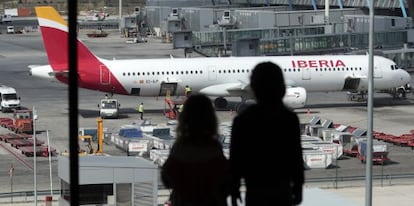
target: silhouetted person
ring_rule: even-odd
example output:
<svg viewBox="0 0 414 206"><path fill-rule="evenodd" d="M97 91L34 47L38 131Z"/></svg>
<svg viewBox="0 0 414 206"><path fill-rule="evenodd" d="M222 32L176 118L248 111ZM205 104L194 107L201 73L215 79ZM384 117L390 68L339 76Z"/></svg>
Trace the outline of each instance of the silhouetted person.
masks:
<svg viewBox="0 0 414 206"><path fill-rule="evenodd" d="M223 153L222 146L218 139L218 121L212 104L209 98L200 94L189 96L185 103L183 110L178 117L178 124L176 132L177 138L171 150L168 158L162 167L161 172L161 178L163 183L167 188L172 189L170 200L173 206L182 206L186 205L193 206L227 206L227 198L230 193L230 172L229 163Z"/></svg>
<svg viewBox="0 0 414 206"><path fill-rule="evenodd" d="M300 133L300 123L296 114L285 106L282 101L286 89L283 74L280 67L270 62L264 62L255 66L250 77L250 86L255 97L257 103L248 107L234 118L232 127L230 149L230 164L233 177L232 186L232 204L236 205L236 199L240 199L240 185L242 178L246 186L246 193L245 202L246 206L267 206L271 205L284 206L296 205L302 202L302 187L304 183L304 171Z"/></svg>

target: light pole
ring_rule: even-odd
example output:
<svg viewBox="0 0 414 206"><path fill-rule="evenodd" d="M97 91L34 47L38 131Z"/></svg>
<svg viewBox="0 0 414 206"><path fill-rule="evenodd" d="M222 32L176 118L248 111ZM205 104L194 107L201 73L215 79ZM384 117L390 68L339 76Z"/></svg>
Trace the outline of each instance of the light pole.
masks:
<svg viewBox="0 0 414 206"><path fill-rule="evenodd" d="M122 16L122 0L119 0L119 24L118 28L119 26L119 31L121 31Z"/></svg>
<svg viewBox="0 0 414 206"><path fill-rule="evenodd" d="M37 178L36 157L37 154L36 149L36 143L37 145L36 138L36 124L37 116L36 111L34 105L33 108L32 113L33 131L33 157L34 165L33 169L34 173L34 202L35 206L37 206Z"/></svg>

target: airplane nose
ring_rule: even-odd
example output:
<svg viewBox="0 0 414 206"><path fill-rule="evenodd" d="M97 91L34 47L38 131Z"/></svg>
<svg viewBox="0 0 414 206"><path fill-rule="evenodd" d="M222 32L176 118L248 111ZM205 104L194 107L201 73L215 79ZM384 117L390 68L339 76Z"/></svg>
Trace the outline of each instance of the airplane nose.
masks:
<svg viewBox="0 0 414 206"><path fill-rule="evenodd" d="M411 75L405 70L400 70L404 72L402 76L402 81L405 83L410 83L411 81Z"/></svg>

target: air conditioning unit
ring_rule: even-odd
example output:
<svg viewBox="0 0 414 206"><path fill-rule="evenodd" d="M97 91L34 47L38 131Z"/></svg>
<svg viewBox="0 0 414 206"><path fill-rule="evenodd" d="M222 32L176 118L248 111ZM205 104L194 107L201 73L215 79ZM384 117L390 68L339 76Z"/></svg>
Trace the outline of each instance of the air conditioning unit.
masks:
<svg viewBox="0 0 414 206"><path fill-rule="evenodd" d="M178 8L172 8L172 11L171 16L178 16Z"/></svg>
<svg viewBox="0 0 414 206"><path fill-rule="evenodd" d="M226 25L231 24L231 15L230 10L224 10L223 15L220 21L219 22L220 25Z"/></svg>
<svg viewBox="0 0 414 206"><path fill-rule="evenodd" d="M231 18L230 14L230 10L225 10L223 14L223 18L221 19L225 20L229 20L229 22Z"/></svg>

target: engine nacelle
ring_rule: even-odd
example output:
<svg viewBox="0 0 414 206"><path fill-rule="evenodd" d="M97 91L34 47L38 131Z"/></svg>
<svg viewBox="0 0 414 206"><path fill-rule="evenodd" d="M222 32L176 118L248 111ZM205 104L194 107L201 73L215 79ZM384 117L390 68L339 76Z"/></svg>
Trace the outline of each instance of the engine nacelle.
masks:
<svg viewBox="0 0 414 206"><path fill-rule="evenodd" d="M283 101L286 106L292 109L302 108L305 106L307 99L307 94L305 89L301 87L290 87L286 89L285 97L284 95L283 100Z"/></svg>

